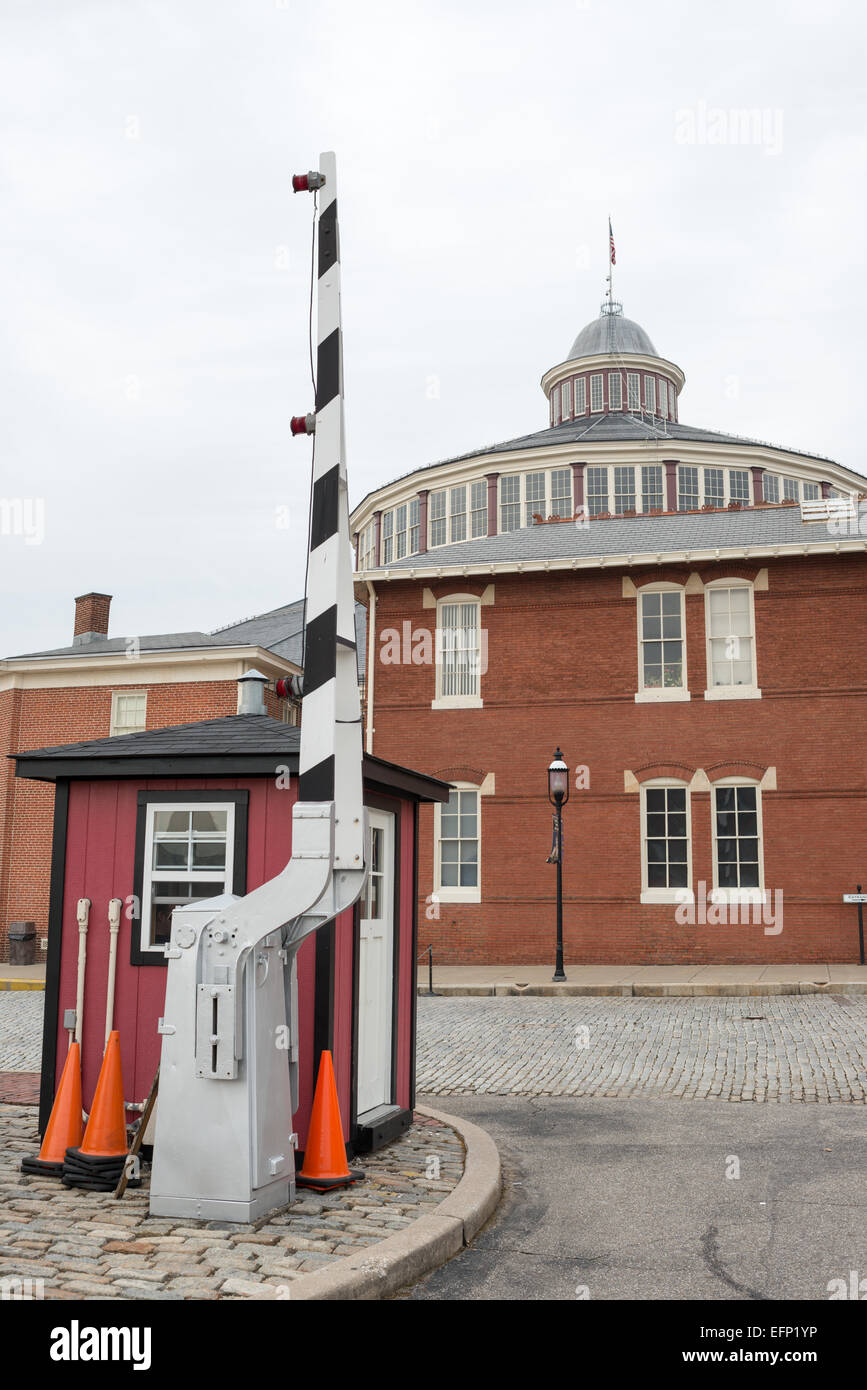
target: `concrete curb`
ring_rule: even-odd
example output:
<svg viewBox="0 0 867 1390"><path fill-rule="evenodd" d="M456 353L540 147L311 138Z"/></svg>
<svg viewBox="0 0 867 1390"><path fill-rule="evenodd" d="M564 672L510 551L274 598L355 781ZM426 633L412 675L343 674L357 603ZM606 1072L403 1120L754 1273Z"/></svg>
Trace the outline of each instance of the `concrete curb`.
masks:
<svg viewBox="0 0 867 1390"><path fill-rule="evenodd" d="M466 1148L464 1175L454 1189L433 1212L416 1220L406 1229L323 1268L321 1272L309 1274L285 1284L257 1284L240 1280L228 1280L221 1292L242 1294L252 1299L302 1301L373 1300L386 1298L443 1264L467 1245L489 1219L499 1203L501 1192L500 1156L488 1133L463 1119L419 1105L416 1111L451 1127L461 1136Z"/></svg>
<svg viewBox="0 0 867 1390"><path fill-rule="evenodd" d="M713 983L691 982L604 984L562 983L517 985L509 984L487 984L435 985L435 995L446 997L545 997L549 996L634 997L756 997L776 995L832 994L861 995L867 993L867 983L863 980L826 982L805 981L725 982ZM429 997L426 987L418 987L418 996Z"/></svg>

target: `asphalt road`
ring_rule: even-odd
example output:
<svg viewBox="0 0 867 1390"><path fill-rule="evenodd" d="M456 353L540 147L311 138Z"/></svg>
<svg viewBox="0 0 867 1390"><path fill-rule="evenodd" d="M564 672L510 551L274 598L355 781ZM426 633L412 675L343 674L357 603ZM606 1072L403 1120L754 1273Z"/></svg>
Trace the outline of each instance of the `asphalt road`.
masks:
<svg viewBox="0 0 867 1390"><path fill-rule="evenodd" d="M406 1293L411 1300L687 1300L829 1299L828 1281L849 1278L853 1269L867 1280L867 1185L864 1181L864 1106L851 1104L773 1105L696 1100L428 1094L418 1100L476 1122L489 1131L500 1149L505 1175L504 1199L498 1212L471 1247Z"/></svg>

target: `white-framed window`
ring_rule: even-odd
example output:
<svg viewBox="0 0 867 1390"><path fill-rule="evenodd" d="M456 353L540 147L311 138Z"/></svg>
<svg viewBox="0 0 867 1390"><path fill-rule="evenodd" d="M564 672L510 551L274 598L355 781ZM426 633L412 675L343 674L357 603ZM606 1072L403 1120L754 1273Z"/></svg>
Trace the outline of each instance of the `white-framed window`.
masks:
<svg viewBox="0 0 867 1390"><path fill-rule="evenodd" d="M783 480L783 500L788 500L799 501L799 484L797 479L786 477Z"/></svg>
<svg viewBox="0 0 867 1390"><path fill-rule="evenodd" d="M714 886L728 895L752 897L764 889L761 801L761 787L756 781L733 777L714 782L712 795ZM754 890L744 895L742 890Z"/></svg>
<svg viewBox="0 0 867 1390"><path fill-rule="evenodd" d="M586 379L582 377L574 379L574 417L583 416L586 412Z"/></svg>
<svg viewBox="0 0 867 1390"><path fill-rule="evenodd" d="M603 409L603 378L602 374L595 374L590 377L591 389L591 413L600 413Z"/></svg>
<svg viewBox="0 0 867 1390"><path fill-rule="evenodd" d="M566 380L561 385L561 416L564 421L570 419L572 412L572 389L571 380Z"/></svg>
<svg viewBox="0 0 867 1390"><path fill-rule="evenodd" d="M750 474L748 470L739 470L733 469L728 471L729 489L729 500L747 504L751 501L750 490Z"/></svg>
<svg viewBox="0 0 867 1390"><path fill-rule="evenodd" d="M818 500L820 496L820 487L819 483L803 482L803 500Z"/></svg>
<svg viewBox="0 0 867 1390"><path fill-rule="evenodd" d="M520 475L509 475L500 477L500 532L509 532L520 528L521 524L520 498L521 486Z"/></svg>
<svg viewBox="0 0 867 1390"><path fill-rule="evenodd" d="M546 485L546 474L542 472L526 474L524 478L525 498L525 517L524 524L528 527L534 525L534 514L542 516L543 520L546 519L545 503Z"/></svg>
<svg viewBox="0 0 867 1390"><path fill-rule="evenodd" d="M649 702L690 699L686 681L685 601L683 588L665 583L643 588L638 592L638 662L639 686L635 698L636 702Z"/></svg>
<svg viewBox="0 0 867 1390"><path fill-rule="evenodd" d="M640 392L640 374L636 372L629 372L627 375L627 405L629 411L639 411L641 407Z"/></svg>
<svg viewBox="0 0 867 1390"><path fill-rule="evenodd" d="M408 509L406 504L402 504L395 509L395 559L401 559L407 554L407 525Z"/></svg>
<svg viewBox="0 0 867 1390"><path fill-rule="evenodd" d="M689 787L685 782L660 778L642 784L640 816L641 821L642 873L641 903L671 903L683 900L684 894L692 891L690 822L691 816Z"/></svg>
<svg viewBox="0 0 867 1390"><path fill-rule="evenodd" d="M552 395L552 423L555 425L560 422L560 386L558 385L553 388Z"/></svg>
<svg viewBox="0 0 867 1390"><path fill-rule="evenodd" d="M660 414L663 418L667 418L668 414L668 386L666 380L660 379L659 384L659 404Z"/></svg>
<svg viewBox="0 0 867 1390"><path fill-rule="evenodd" d="M572 472L571 468L552 470L550 475L551 483L551 506L550 515L565 518L572 517Z"/></svg>
<svg viewBox="0 0 867 1390"><path fill-rule="evenodd" d="M359 542L359 569L364 570L375 568L375 524L372 520L361 534Z"/></svg>
<svg viewBox="0 0 867 1390"><path fill-rule="evenodd" d="M683 511L698 508L699 504L699 471L697 467L687 466L678 466L678 510Z"/></svg>
<svg viewBox="0 0 867 1390"><path fill-rule="evenodd" d="M481 707L482 634L480 628L480 603L478 598L462 593L440 599L437 605L436 658L436 693L431 708Z"/></svg>
<svg viewBox="0 0 867 1390"><path fill-rule="evenodd" d="M757 686L755 638L754 597L753 586L742 581L721 579L710 582L705 589L705 621L707 648L707 699L759 697L761 693Z"/></svg>
<svg viewBox="0 0 867 1390"><path fill-rule="evenodd" d="M197 801L186 804L173 801L148 803L146 809L141 906L141 951L162 955L170 936L172 909L180 904L213 897L232 890L234 866L235 802L221 802L216 798L213 802Z"/></svg>
<svg viewBox="0 0 867 1390"><path fill-rule="evenodd" d="M480 902L481 798L479 788L463 783L454 784L447 803L435 806L435 872L434 893L439 901L452 902Z"/></svg>
<svg viewBox="0 0 867 1390"><path fill-rule="evenodd" d="M765 472L763 475L763 497L765 502L778 503L780 500L780 478L776 475Z"/></svg>
<svg viewBox="0 0 867 1390"><path fill-rule="evenodd" d="M719 468L705 468L704 473L704 504L719 507L725 506L725 477L724 470Z"/></svg>
<svg viewBox="0 0 867 1390"><path fill-rule="evenodd" d="M644 379L645 401L645 407L649 413L656 414L656 379L652 376L646 375Z"/></svg>
<svg viewBox="0 0 867 1390"><path fill-rule="evenodd" d="M390 564L394 557L393 547L394 511L388 511L382 515L381 546L381 557L383 566Z"/></svg>
<svg viewBox="0 0 867 1390"><path fill-rule="evenodd" d="M110 736L129 734L143 731L146 727L147 690L125 691L112 691Z"/></svg>
<svg viewBox="0 0 867 1390"><path fill-rule="evenodd" d="M409 506L409 553L412 554L418 553L419 547L419 524L420 506L419 497L411 499Z"/></svg>
<svg viewBox="0 0 867 1390"><path fill-rule="evenodd" d="M669 396L670 416L673 421L677 421L676 404L677 397L676 394L676 390L673 384L669 383Z"/></svg>
<svg viewBox="0 0 867 1390"><path fill-rule="evenodd" d="M450 543L465 541L467 533L467 492L466 485L450 488L449 495L449 537Z"/></svg>
<svg viewBox="0 0 867 1390"><path fill-rule="evenodd" d="M609 512L609 499L608 468L603 466L587 466L587 510L590 517Z"/></svg>
<svg viewBox="0 0 867 1390"><path fill-rule="evenodd" d="M625 510L635 510L635 469L631 466L614 466L614 512L620 516Z"/></svg>
<svg viewBox="0 0 867 1390"><path fill-rule="evenodd" d="M430 493L429 500L429 527L430 531L429 544L431 548L446 544L446 494L445 490Z"/></svg>
<svg viewBox="0 0 867 1390"><path fill-rule="evenodd" d="M620 372L608 373L608 388L609 410L622 410L622 377Z"/></svg>
<svg viewBox="0 0 867 1390"><path fill-rule="evenodd" d="M471 523L471 534L473 538L487 536L487 480L483 479L471 483L470 488Z"/></svg>
<svg viewBox="0 0 867 1390"><path fill-rule="evenodd" d="M642 510L647 512L653 509L663 509L663 470L661 465L645 465L641 467L642 483Z"/></svg>

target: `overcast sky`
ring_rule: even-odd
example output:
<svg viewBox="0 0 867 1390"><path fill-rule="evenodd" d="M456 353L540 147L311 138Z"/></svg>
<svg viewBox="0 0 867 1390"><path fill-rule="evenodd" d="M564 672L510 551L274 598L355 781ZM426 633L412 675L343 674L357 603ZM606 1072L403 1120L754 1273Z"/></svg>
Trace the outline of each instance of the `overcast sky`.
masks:
<svg viewBox="0 0 867 1390"><path fill-rule="evenodd" d="M291 173L316 167L319 150L338 152L350 497L416 467L547 425L540 375L564 356L603 298L609 210L616 238L615 294L663 353L686 370L680 420L824 454L863 473L864 421L865 10L838 0L663 1L629 0L394 0L4 0L0 9L2 498L44 501L44 537L0 533L2 653L39 650L71 641L74 595L93 589L113 593L112 636L209 629L297 598L303 585L310 441L289 438L289 416L312 407L306 332L312 199L290 192Z"/></svg>

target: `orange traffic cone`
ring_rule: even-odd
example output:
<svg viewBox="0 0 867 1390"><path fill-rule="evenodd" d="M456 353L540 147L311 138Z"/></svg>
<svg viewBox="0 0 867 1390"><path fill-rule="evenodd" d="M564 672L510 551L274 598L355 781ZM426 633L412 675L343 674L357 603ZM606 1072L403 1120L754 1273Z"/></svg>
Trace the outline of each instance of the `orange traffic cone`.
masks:
<svg viewBox="0 0 867 1390"><path fill-rule="evenodd" d="M83 1130L80 1058L80 1048L78 1042L73 1042L68 1051L59 1085L38 1156L22 1158L21 1170L27 1174L61 1176L64 1158L67 1148L81 1143Z"/></svg>
<svg viewBox="0 0 867 1390"><path fill-rule="evenodd" d="M361 1169L350 1170L347 1161L331 1053L323 1050L314 1097L307 1143L302 1170L296 1177L296 1185L322 1191L326 1191L351 1184L365 1176Z"/></svg>
<svg viewBox="0 0 867 1390"><path fill-rule="evenodd" d="M116 1030L110 1034L99 1076L86 1129L80 1146L70 1146L66 1153L63 1172L63 1185L89 1188L95 1190L113 1190L123 1170L127 1152L127 1142L119 1036Z"/></svg>

